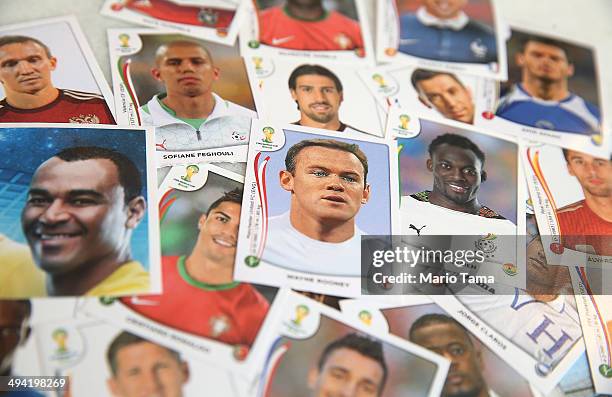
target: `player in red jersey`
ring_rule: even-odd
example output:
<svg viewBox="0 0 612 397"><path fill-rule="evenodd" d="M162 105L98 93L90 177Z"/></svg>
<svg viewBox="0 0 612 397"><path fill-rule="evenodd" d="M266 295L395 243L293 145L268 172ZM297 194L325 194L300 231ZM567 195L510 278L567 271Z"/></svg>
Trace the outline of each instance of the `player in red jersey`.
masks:
<svg viewBox="0 0 612 397"><path fill-rule="evenodd" d="M57 61L46 45L37 39L25 36L2 36L0 40L0 82L3 86L6 97L0 101L0 122L43 122L115 124L112 114L102 96L96 94L70 90L65 90L54 87L51 78L51 72L56 69Z"/></svg>
<svg viewBox="0 0 612 397"><path fill-rule="evenodd" d="M213 203L205 214L200 217L198 225L200 231L195 246L189 256L162 256L163 288L163 295L148 296L131 299L124 297L123 302L133 310L153 320L176 329L230 344L249 347L252 345L269 307L267 300L251 285L232 281L233 266L235 258L242 192L236 190L226 194Z"/></svg>
<svg viewBox="0 0 612 397"><path fill-rule="evenodd" d="M562 149L566 160L569 173L577 179L582 188L585 199L566 206L557 210L560 232L563 237L563 245L568 248L593 253L589 248L582 249L576 246L591 246L597 255L612 256L612 194L612 160L596 158L587 154L567 149Z"/></svg>
<svg viewBox="0 0 612 397"><path fill-rule="evenodd" d="M359 23L335 11L326 11L322 4L322 0L287 0L286 4L264 10L259 13L259 27L261 43L272 46L289 49L316 51L350 50L363 49L363 41Z"/></svg>
<svg viewBox="0 0 612 397"><path fill-rule="evenodd" d="M208 7L201 7L181 5L169 0L127 0L123 3L119 3L115 8L120 9L124 7L133 11L145 14L157 19L183 24L215 28L220 32L227 32L235 14L235 10L230 10Z"/></svg>

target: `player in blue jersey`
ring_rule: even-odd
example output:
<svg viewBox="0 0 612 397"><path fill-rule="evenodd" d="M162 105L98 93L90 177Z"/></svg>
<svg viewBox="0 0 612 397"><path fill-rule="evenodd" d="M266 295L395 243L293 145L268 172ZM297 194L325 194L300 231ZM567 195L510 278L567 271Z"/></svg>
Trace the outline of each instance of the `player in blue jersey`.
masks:
<svg viewBox="0 0 612 397"><path fill-rule="evenodd" d="M511 89L501 100L496 112L497 116L522 125L564 132L568 132L588 135L599 134L600 128L600 113L598 108L581 97L570 92L568 86L568 81L574 74L574 66L568 58L568 54L564 44L552 39L536 37L529 37L523 41L521 50L516 55L515 61L522 71L521 82L514 85Z"/></svg>
<svg viewBox="0 0 612 397"><path fill-rule="evenodd" d="M423 5L413 14L408 13L400 16L400 40L398 50L403 53L422 58L440 61L483 64L494 62L498 62L496 40L493 29L485 24L471 20L463 10L469 0L423 0Z"/></svg>

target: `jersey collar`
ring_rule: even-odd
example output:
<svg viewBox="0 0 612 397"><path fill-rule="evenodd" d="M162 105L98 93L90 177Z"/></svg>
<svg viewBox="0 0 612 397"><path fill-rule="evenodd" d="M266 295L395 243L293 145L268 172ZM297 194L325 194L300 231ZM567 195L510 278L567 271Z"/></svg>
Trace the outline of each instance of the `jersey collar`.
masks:
<svg viewBox="0 0 612 397"><path fill-rule="evenodd" d="M469 17L461 10L457 17L450 19L441 19L428 13L425 7L422 6L417 10L416 15L417 19L423 24L427 26L439 28L446 28L457 31L463 29L467 25L469 21Z"/></svg>
<svg viewBox="0 0 612 397"><path fill-rule="evenodd" d="M176 117L175 112L170 109L166 110L161 104L161 100L165 97L165 94L158 94L149 101L148 105L151 117L153 118L153 124L157 127L162 127L174 124L189 124ZM212 111L202 124L212 121L211 120L229 115L228 104L225 100L213 92L212 94L215 100L215 104Z"/></svg>

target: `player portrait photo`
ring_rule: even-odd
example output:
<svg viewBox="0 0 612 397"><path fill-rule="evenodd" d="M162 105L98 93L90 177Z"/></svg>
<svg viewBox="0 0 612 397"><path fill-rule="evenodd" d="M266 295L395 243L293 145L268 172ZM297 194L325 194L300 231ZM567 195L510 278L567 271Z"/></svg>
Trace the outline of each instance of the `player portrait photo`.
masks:
<svg viewBox="0 0 612 397"><path fill-rule="evenodd" d="M212 164L194 163L173 166L160 187L160 217L162 282L163 294L128 297L105 304L92 304L88 310L92 315L102 317L145 337L151 329L163 330L163 337L156 336L160 341L177 339L182 340L184 334L199 344L208 344L205 354L210 361L217 354L228 363L244 360L252 347L276 294L276 288L258 286L234 281L233 272L242 199L242 177ZM199 320L192 320L195 312Z"/></svg>
<svg viewBox="0 0 612 397"><path fill-rule="evenodd" d="M164 395L182 397L197 395L203 388L219 395L233 395L232 379L227 371L217 368L194 359L187 349L180 350L139 336L106 323L98 321L83 322L69 318L44 324L34 329L39 352L41 370L45 375L69 376L69 385L65 391L66 395L102 397L110 396L123 397L135 397L143 395Z"/></svg>
<svg viewBox="0 0 612 397"><path fill-rule="evenodd" d="M380 304L355 300L343 302L342 312L359 319L373 329L385 329L390 333L439 354L452 362L440 397L460 397L464 396L493 397L509 395L516 396L535 397L527 380L520 375L504 360L503 355L496 353L485 345L462 325L434 303L416 302L408 305L396 304Z"/></svg>
<svg viewBox="0 0 612 397"><path fill-rule="evenodd" d="M368 61L372 59L369 26L366 22L365 8L360 0L334 0L330 1L316 0L253 0L255 11L241 32L241 49L251 55L290 55L311 58L323 57L330 60Z"/></svg>
<svg viewBox="0 0 612 397"><path fill-rule="evenodd" d="M269 126L260 122L252 131L245 186L257 185L244 199L244 203L257 202L257 207L243 203L240 234L235 278L277 286L292 281L291 275L318 275L320 279L345 280L343 293L354 293L351 279L357 281L361 271L359 254L362 236L391 234L395 208L393 203L395 183L392 169L385 162L393 156L391 147L384 142L343 138L341 134L288 126ZM266 129L274 129L274 142L270 144L262 142ZM331 287L314 282L309 288L324 289L317 292L334 294L323 290Z"/></svg>
<svg viewBox="0 0 612 397"><path fill-rule="evenodd" d="M370 94L358 75L356 69L350 68L345 64L329 62L309 62L253 57L247 64L251 78L251 83L258 109L262 119L275 120L283 123L342 132L346 134L368 134L383 137L382 122L373 110L377 105L376 100Z"/></svg>
<svg viewBox="0 0 612 397"><path fill-rule="evenodd" d="M21 122L40 122L102 124L116 124L112 111L114 107L112 95L92 52L76 20L70 16L23 24L0 27L0 122L8 123Z"/></svg>
<svg viewBox="0 0 612 397"><path fill-rule="evenodd" d="M598 267L609 263L612 253L610 241L612 240L612 216L609 209L612 202L612 161L608 158L600 158L581 152L549 145L530 146L523 149L531 195L534 200L534 207L547 258L550 264L574 266L578 263L582 265Z"/></svg>
<svg viewBox="0 0 612 397"><path fill-rule="evenodd" d="M52 127L21 128L8 126L0 130L7 151L2 160L2 171L13 188L4 192L7 205L2 209L4 221L0 230L3 242L10 250L2 252L3 264L0 292L6 297L49 296L115 296L159 291L158 244L157 217L149 205L153 192L149 188L154 165L146 159L147 153L152 151L152 141L147 141L146 130L72 127L61 128L56 124ZM9 282L19 277L20 281L13 285Z"/></svg>
<svg viewBox="0 0 612 397"><path fill-rule="evenodd" d="M482 101L478 99L482 94L482 90L490 89L492 95L494 91L492 86L473 76L442 71L402 66L383 66L371 71L361 71L360 75L376 98L380 106L387 106L389 102L402 109L402 113L411 113L433 119L440 119L446 121L454 121L473 125L477 114L482 110Z"/></svg>
<svg viewBox="0 0 612 397"><path fill-rule="evenodd" d="M100 11L102 15L154 28L169 29L182 32L190 36L213 41L227 45L234 45L242 19L246 10L247 3L234 0L225 1L209 0L194 2L185 2L169 0L107 0Z"/></svg>
<svg viewBox="0 0 612 397"><path fill-rule="evenodd" d="M197 150L239 145L247 142L250 119L257 117L244 64L236 48L170 33L162 33L152 30L132 29L108 30L109 46L113 65L118 65L113 71L114 89L125 94L116 96L119 111L118 118L120 122L132 125L156 126L156 148L160 151L178 151Z"/></svg>
<svg viewBox="0 0 612 397"><path fill-rule="evenodd" d="M516 28L512 28L511 35L506 43L508 55L508 81L501 84L499 100L486 100L484 112L478 115L478 124L491 129L513 133L529 138L534 137L541 141L589 152L605 157L607 140L602 131L602 113L605 108L599 80L595 50L591 47L565 39Z"/></svg>
<svg viewBox="0 0 612 397"><path fill-rule="evenodd" d="M505 78L505 52L501 44L500 25L496 18L494 0L385 0L378 3L378 60L387 62L399 61L419 67L432 67L443 70L474 74L484 77L497 78ZM388 22L398 20L397 24Z"/></svg>
<svg viewBox="0 0 612 397"><path fill-rule="evenodd" d="M260 389L266 397L292 395L300 397L342 395L382 397L387 396L439 396L447 373L448 361L426 349L387 334L375 334L366 326L314 301L293 293L294 299L287 303L280 329L281 338L276 342L264 368Z"/></svg>
<svg viewBox="0 0 612 397"><path fill-rule="evenodd" d="M399 155L399 167L401 194L402 229L408 234L415 234L414 227L421 230L419 234L433 234L446 235L454 233L475 235L491 233L510 235L516 235L517 214L518 146L511 141L470 130L461 129L420 119L420 132L416 137L399 139L398 144L401 148Z"/></svg>

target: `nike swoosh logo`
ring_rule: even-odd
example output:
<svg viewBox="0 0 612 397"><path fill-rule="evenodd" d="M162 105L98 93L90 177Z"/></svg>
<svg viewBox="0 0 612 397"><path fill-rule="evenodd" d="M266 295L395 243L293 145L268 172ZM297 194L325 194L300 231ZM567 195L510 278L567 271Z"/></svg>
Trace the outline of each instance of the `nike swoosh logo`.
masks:
<svg viewBox="0 0 612 397"><path fill-rule="evenodd" d="M272 42L272 45L279 45L285 43L294 39L294 38L293 34L292 36L289 36L281 38L273 38L271 42Z"/></svg>
<svg viewBox="0 0 612 397"><path fill-rule="evenodd" d="M135 305L153 306L157 306L159 304L157 303L159 302L145 299L143 299L137 296L133 296L132 298L131 296L131 303Z"/></svg>

